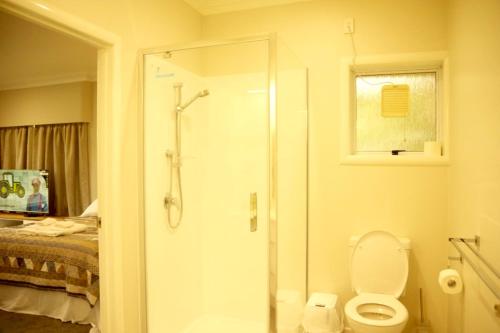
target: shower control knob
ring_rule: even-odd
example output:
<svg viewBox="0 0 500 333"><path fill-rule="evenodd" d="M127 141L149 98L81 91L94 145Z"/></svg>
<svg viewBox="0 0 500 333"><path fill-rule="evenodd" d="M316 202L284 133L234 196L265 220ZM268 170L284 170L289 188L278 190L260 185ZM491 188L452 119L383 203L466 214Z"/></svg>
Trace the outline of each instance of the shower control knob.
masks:
<svg viewBox="0 0 500 333"><path fill-rule="evenodd" d="M168 209L171 205L175 205L175 199L172 195L168 194L164 197L164 207Z"/></svg>

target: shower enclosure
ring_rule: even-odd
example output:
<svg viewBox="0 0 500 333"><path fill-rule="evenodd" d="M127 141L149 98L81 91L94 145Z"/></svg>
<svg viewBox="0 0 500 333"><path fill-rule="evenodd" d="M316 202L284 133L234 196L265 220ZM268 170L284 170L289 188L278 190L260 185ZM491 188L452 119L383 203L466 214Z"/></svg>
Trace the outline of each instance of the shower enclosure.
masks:
<svg viewBox="0 0 500 333"><path fill-rule="evenodd" d="M294 54L272 34L247 38L194 43L182 46L157 48L143 51L141 68L143 105L144 235L146 297L148 332L183 333L241 333L296 332L307 292L307 71Z"/></svg>

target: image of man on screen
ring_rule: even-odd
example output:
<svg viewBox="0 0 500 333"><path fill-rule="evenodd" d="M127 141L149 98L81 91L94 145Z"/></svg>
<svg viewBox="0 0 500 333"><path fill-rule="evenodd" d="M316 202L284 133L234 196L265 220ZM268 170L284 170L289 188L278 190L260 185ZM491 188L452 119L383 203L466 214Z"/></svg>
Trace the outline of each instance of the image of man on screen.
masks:
<svg viewBox="0 0 500 333"><path fill-rule="evenodd" d="M28 197L26 210L30 212L48 212L48 207L47 200L45 196L39 192L40 190L41 182L39 178L34 178L32 181L33 193Z"/></svg>

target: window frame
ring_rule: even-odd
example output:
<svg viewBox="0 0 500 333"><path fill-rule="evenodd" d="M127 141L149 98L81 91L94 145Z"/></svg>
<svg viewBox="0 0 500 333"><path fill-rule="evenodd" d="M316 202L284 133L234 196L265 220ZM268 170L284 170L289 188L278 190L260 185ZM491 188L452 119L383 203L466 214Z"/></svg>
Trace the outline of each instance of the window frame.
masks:
<svg viewBox="0 0 500 333"><path fill-rule="evenodd" d="M341 59L340 80L340 110L341 115L340 162L344 165L449 165L449 157L448 111L449 89L449 62L446 52L438 52L434 53L404 54L391 55L358 57L354 66L352 57ZM428 156L423 152L404 152L397 155L392 155L388 152L356 152L356 76L361 75L393 74L404 73L417 73L420 72L436 72L436 137L442 146L442 156Z"/></svg>

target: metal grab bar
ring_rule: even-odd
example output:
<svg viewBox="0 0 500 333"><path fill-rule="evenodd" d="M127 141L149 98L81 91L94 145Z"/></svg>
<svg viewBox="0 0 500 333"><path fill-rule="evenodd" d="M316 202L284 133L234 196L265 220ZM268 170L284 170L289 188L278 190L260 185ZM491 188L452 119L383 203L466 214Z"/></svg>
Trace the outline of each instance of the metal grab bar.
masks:
<svg viewBox="0 0 500 333"><path fill-rule="evenodd" d="M483 270L478 267L465 253L458 244L459 243L467 244L466 245L485 265L489 269L495 274L497 278L500 278L497 271L486 261L478 251L474 249L468 244L467 245L468 240L463 238L449 238L449 242L456 248L460 255L460 256L464 258L479 277L496 297L500 301L500 291L496 289L496 284L487 276L483 274ZM498 312L497 305L496 303L495 307L495 311Z"/></svg>
<svg viewBox="0 0 500 333"><path fill-rule="evenodd" d="M462 240L467 247L480 259L491 272L493 272L497 279L500 279L500 274L496 269L496 268L491 265L479 252L478 250L474 248L468 243L463 240Z"/></svg>

